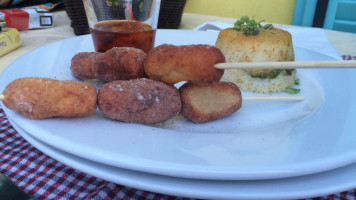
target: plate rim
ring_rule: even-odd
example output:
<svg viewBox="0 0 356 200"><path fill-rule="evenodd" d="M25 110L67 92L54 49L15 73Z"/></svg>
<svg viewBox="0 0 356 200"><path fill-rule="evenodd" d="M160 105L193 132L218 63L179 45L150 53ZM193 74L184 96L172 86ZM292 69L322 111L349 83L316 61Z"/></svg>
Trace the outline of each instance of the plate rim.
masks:
<svg viewBox="0 0 356 200"><path fill-rule="evenodd" d="M205 191L203 192L187 187L183 189L176 187L171 188L164 185L167 181L171 182L180 181L179 185L184 186L191 182L195 181L209 183L208 181L181 178L177 177L170 177L154 174L148 174L152 178L146 178L146 182L142 183L142 178L144 180L147 173L134 171L127 169L123 169L110 166L92 161L70 154L38 140L29 133L20 128L11 118L7 118L15 130L28 142L47 155L68 166L88 174L108 181L143 190L177 196L178 197L185 196L189 198L220 199L239 199L262 200L272 199L276 200L281 199L295 199L310 198L333 194L352 189L356 186L356 179L351 178L350 183L345 184L345 181L338 181L345 185L329 184L329 188L323 188L317 183L313 189L308 188L309 190L302 189L298 192L294 187L287 193L285 189L280 195L278 192L272 192L269 194L257 194L263 186L262 182L258 180L254 180L250 181L246 180L228 181L217 181L218 185L230 186L223 188L227 188L234 193L229 193L225 191L215 190L215 186L211 187L211 189L206 192L205 187L196 187ZM319 179L327 179L328 174L335 175L331 173L345 173L344 168L351 168L350 170L356 175L356 163L332 170L323 172L320 174L313 174L309 176L316 178L309 179L312 181ZM281 182L291 182L295 179L307 179L309 175L301 177L293 177L284 179L268 180L262 181L271 182L274 184ZM98 170L98 167L108 167L117 173L114 179L111 173L107 173L106 170ZM240 189L240 187L233 187L233 182L238 182L242 185L248 182L249 186L244 189ZM163 184L160 186L149 182L156 178L166 180L166 181L156 181L156 183ZM90 164L90 165L80 166L82 160ZM254 189L251 188L255 186L254 182L261 184ZM122 176L126 176L126 181L122 181ZM141 179L138 185L136 180L137 178ZM329 181L321 181L321 183L329 183ZM300 183L305 181L301 181L295 185L300 186ZM64 153L64 157L64 158L60 156ZM65 154L69 154L69 158L68 158ZM97 166L93 167L91 163ZM265 185L269 185L269 183L265 183ZM187 189L191 190L193 191L187 191Z"/></svg>
<svg viewBox="0 0 356 200"><path fill-rule="evenodd" d="M304 172L296 173L297 172L288 171L283 175L278 175L278 176L271 174L266 174L263 176L259 173L266 173L264 172L258 172L256 171L248 173L244 172L244 175L238 173L239 175L234 174L239 177L244 180L256 180L256 178L251 178L251 176L256 176L256 174L260 174L258 179L264 179L283 178L303 175L328 170L335 168L337 168L351 163L355 161L356 157L355 158L356 155L352 154L352 155L345 157L344 158L342 162L337 162L340 164L336 164L332 166L329 165L328 167L321 169L313 171L314 170L307 172L309 173ZM231 179L229 176L231 172L227 172L219 175L214 175L215 178L209 177L205 178L208 179L214 179L223 174L225 174L225 178L222 179ZM181 174L177 177L196 178L203 178L205 177L201 174L197 176L187 175L185 176ZM173 170L173 171L163 173L163 175L168 175L175 176L177 170ZM131 165L130 165L126 167L128 167L133 168L138 171L142 171L142 167L141 169L136 167L136 168ZM167 31L180 31L191 32L193 31L181 30L164 30ZM91 36L89 35L83 35L85 36L73 37L76 38L83 38ZM32 51L35 51L39 49L44 48L48 45L46 45L34 50ZM154 173L150 169L146 169L146 172L149 172ZM64 41L62 39L61 41L53 42L56 43L60 43ZM6 69L7 70L14 64L12 64ZM74 38L67 38L69 39L64 39L66 40L70 40ZM329 58L336 59L329 56L324 54L326 56L331 57ZM39 138L34 135L37 139L42 140ZM231 178L234 180L236 180L236 178ZM4 71L3 75L4 73L5 75L6 71ZM4 108L4 111L8 109ZM53 143L49 145L53 146ZM194 170L191 172L193 172L198 170ZM45 141L41 140L44 142L47 142ZM320 159L318 162L320 163ZM1 76L0 79L1 81Z"/></svg>

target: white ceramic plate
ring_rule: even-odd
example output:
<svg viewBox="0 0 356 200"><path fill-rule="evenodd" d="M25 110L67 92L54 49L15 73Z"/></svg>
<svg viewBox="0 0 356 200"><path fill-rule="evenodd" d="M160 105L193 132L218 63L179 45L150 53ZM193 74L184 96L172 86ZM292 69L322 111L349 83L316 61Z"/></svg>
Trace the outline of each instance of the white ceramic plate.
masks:
<svg viewBox="0 0 356 200"><path fill-rule="evenodd" d="M219 200L230 199L260 200L296 199L309 198L323 196L349 190L356 186L356 164L354 164L329 171L317 174L292 178L264 180L246 181L227 181L192 179L188 179L157 175L118 168L98 163L78 157L52 147L47 144L42 142L23 130L12 120L8 118L16 130L29 142L41 151L61 162L65 164L88 174L116 183L143 190L165 194L192 198L207 199L221 199Z"/></svg>
<svg viewBox="0 0 356 200"><path fill-rule="evenodd" d="M356 71L352 69L325 69L315 70L298 70L301 81L302 94L306 100L299 102L244 102L242 108L234 114L223 119L204 124L196 124L180 119L172 120L164 124L153 126L117 122L103 118L99 111L87 118L75 119L64 119L58 118L43 120L30 120L17 113L4 108L6 114L18 123L26 131L36 138L58 149L89 160L116 167L169 176L203 179L228 180L251 180L290 177L320 172L347 165L356 161L356 137L354 133L356 129L355 121L356 117L356 87L352 84ZM10 82L17 78L32 76L76 80L72 75L69 68L71 58L76 52L93 51L91 38L87 35L73 38L50 44L35 50L17 60L5 71L0 79L0 92ZM189 31L159 30L157 36L157 43L188 44L196 43L214 44L218 33ZM316 52L295 46L296 60L327 60L332 58Z"/></svg>

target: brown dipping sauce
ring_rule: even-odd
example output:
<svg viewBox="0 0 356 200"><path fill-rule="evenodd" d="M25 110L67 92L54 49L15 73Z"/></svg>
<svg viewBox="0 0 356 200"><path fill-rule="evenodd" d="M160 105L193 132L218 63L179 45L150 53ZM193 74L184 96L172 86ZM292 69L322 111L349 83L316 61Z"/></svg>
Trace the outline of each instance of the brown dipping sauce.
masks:
<svg viewBox="0 0 356 200"><path fill-rule="evenodd" d="M130 21L114 20L109 21L103 21L95 24L94 29L90 28L91 33L96 51L100 52L104 52L114 47L133 47L138 48L142 50L147 53L152 49L154 45L155 39L156 30L152 30L152 27L148 24L137 21Z"/></svg>

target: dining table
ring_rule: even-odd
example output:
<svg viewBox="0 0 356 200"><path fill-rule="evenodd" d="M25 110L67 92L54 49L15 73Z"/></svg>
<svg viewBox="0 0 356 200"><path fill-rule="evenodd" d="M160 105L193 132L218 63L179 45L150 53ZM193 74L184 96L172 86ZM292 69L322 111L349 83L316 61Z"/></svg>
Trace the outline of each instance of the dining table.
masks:
<svg viewBox="0 0 356 200"><path fill-rule="evenodd" d="M168 199L172 200L185 199L199 199L200 196L185 194L180 195L169 191L161 193L154 189L150 190L141 188L139 183L137 183L137 188L123 184L113 182L103 177L98 177L67 165L37 148L18 133L17 125L13 124L7 117L2 107L0 107L0 172L13 182L17 187L30 197L37 199L147 199L152 199L159 200ZM21 46L17 49L0 57L0 76L17 60L34 50L47 45L70 38L79 37L75 35L71 24L71 20L68 16L65 10L53 11L54 27L50 28L25 30L20 30ZM286 28L296 31L313 29L325 33L326 39L330 44L330 50L334 54L336 59L351 60L356 60L356 34L319 28L292 26L294 25L274 24L275 27ZM179 30L218 31L219 27L223 27L227 24L233 24L237 19L214 16L188 13L183 13ZM296 195L299 199L356 199L356 185L352 185L340 190L324 191L314 196L300 194ZM220 199L217 197L211 197L215 199Z"/></svg>

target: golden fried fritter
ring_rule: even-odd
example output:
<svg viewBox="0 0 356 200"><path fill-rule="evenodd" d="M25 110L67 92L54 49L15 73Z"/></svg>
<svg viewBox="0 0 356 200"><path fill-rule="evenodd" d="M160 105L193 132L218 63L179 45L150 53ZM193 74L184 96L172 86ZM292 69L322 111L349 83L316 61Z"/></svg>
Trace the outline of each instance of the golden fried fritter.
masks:
<svg viewBox="0 0 356 200"><path fill-rule="evenodd" d="M131 47L114 47L97 57L94 61L92 67L93 72L96 78L104 83L106 83L117 80L126 80L146 77L143 67L143 62L146 57L146 53L139 49Z"/></svg>
<svg viewBox="0 0 356 200"><path fill-rule="evenodd" d="M96 102L97 102L97 88L87 83L72 81L62 81L45 78L40 78L28 77L14 80L14 81L7 85L3 93L4 98L2 101L6 107L12 110L17 111L30 118L35 119L41 119L53 117L83 117L92 114L97 108Z"/></svg>
<svg viewBox="0 0 356 200"><path fill-rule="evenodd" d="M214 82L210 83L187 83L182 86L179 90L181 97L182 103L182 107L181 114L188 119L194 122L199 123L207 122L215 120L229 115L240 109L242 102L241 93L239 89L235 84L227 82Z"/></svg>
<svg viewBox="0 0 356 200"><path fill-rule="evenodd" d="M143 78L143 79L122 80L111 82L106 84L99 90L98 97L98 107L105 117L116 120L126 122L134 122L148 124L162 122L174 117L180 112L181 102L178 90L175 87L167 85L161 82Z"/></svg>
<svg viewBox="0 0 356 200"><path fill-rule="evenodd" d="M220 80L225 70L214 68L215 63L225 63L225 58L221 51L213 46L207 45L187 45L177 46L165 44L155 48L149 52L144 63L144 69L146 74L152 79L160 81L169 84L174 84L181 81L200 82L211 82Z"/></svg>
<svg viewBox="0 0 356 200"><path fill-rule="evenodd" d="M74 75L75 76L78 78L83 80L88 79L95 79L95 76L92 70L92 64L94 60L97 56L101 55L101 53L97 52L81 52L74 55L74 56L71 61L71 64L70 69Z"/></svg>

